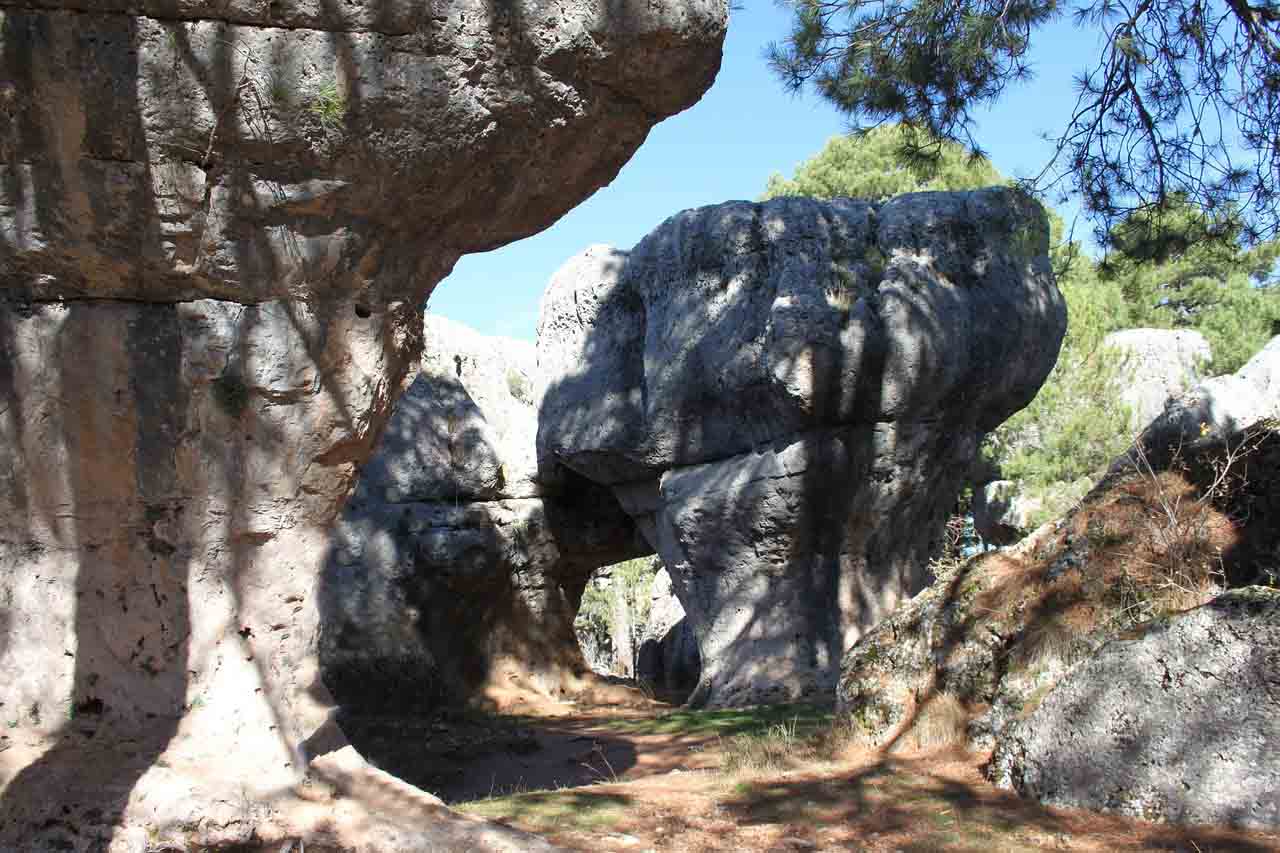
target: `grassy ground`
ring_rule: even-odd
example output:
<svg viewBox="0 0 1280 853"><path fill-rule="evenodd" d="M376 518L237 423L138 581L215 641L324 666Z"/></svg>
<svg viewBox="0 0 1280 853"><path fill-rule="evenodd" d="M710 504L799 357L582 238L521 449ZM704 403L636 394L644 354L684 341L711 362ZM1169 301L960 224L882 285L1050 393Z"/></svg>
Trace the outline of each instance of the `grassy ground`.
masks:
<svg viewBox="0 0 1280 853"><path fill-rule="evenodd" d="M462 811L540 833L568 849L596 853L649 850L676 853L739 850L973 851L979 853L1040 850L1105 851L1235 851L1245 853L1280 850L1280 836L1239 833L1216 827L1178 828L1089 813L1046 808L986 784L980 769L984 757L953 751L889 755L851 748L826 710L812 706L784 706L743 711L676 711L603 722L621 736L700 738L698 769L658 773L623 781L489 798L456 806Z"/></svg>

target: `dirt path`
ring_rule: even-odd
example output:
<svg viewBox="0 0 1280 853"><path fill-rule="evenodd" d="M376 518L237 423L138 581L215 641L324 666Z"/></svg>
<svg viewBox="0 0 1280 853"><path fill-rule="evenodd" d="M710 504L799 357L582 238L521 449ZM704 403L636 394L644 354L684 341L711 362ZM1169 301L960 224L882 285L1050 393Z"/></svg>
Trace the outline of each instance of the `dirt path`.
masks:
<svg viewBox="0 0 1280 853"><path fill-rule="evenodd" d="M1159 850L1193 853L1261 853L1280 850L1280 835L1235 832L1223 827L1174 827L1088 813L1047 808L988 785L980 771L986 757L951 751L893 756L848 748L832 737L830 710L808 706L694 712L623 689L608 693L605 701L578 704L523 700L507 704L503 713L447 713L426 721L368 717L343 719L343 726L362 753L378 766L441 797L459 809L543 835L567 849L592 853L629 852L706 853L713 851L899 851L903 853L1059 850L1098 853Z"/></svg>
<svg viewBox="0 0 1280 853"><path fill-rule="evenodd" d="M1117 853L1159 850L1189 853L1261 853L1280 850L1280 836L1242 833L1215 827L1180 828L1077 811L1049 809L986 784L979 771L980 757L940 754L893 758L866 754L839 762L793 771L737 779L712 771L661 774L630 782L480 801L465 806L463 810L541 834L569 850L597 853L648 851L667 853L709 853L713 851L866 851L872 853L930 853L935 850L995 853L1047 850Z"/></svg>
<svg viewBox="0 0 1280 853"><path fill-rule="evenodd" d="M551 790L641 778L654 774L716 766L706 751L722 733L714 726L663 725L662 721L680 713L673 701L654 699L633 688L610 684L597 701L561 702L522 696L505 703L501 713L442 712L428 719L393 716L343 716L341 725L359 751L375 765L452 803L532 790Z"/></svg>

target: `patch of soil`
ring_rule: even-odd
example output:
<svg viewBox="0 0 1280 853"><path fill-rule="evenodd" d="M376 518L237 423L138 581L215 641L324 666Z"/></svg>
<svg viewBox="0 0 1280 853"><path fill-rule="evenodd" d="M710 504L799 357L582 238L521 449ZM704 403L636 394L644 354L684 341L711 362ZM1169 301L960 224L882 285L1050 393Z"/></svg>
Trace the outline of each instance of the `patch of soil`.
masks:
<svg viewBox="0 0 1280 853"><path fill-rule="evenodd" d="M502 714L460 709L441 711L429 717L387 716L345 713L339 717L341 727L354 746L373 765L452 804L523 791L564 789L710 766L701 752L718 738L715 733L630 733L618 729L617 721L643 722L675 710L672 701L651 698L632 686L614 682L570 702L520 695L506 696L494 706L504 708Z"/></svg>
<svg viewBox="0 0 1280 853"><path fill-rule="evenodd" d="M849 747L821 754L792 751L787 772L734 775L721 771L725 749L734 749L735 734L768 732L780 720L812 735L830 720L830 710L789 708L691 712L616 684L607 701L567 703L526 697L504 704L504 713L453 712L418 721L401 718L346 717L342 727L371 763L438 796L468 814L541 835L565 849L585 853L709 853L713 851L854 851L908 853L1058 850L1097 853L1161 850L1191 853L1280 851L1280 834L1243 833L1224 827L1178 827L1080 811L1049 808L992 786L981 773L988 756L954 749L891 754Z"/></svg>
<svg viewBox="0 0 1280 853"><path fill-rule="evenodd" d="M469 805L466 810L542 835L569 850L596 853L612 851L662 851L666 853L707 853L711 851L899 851L903 853L1059 850L1098 853L1162 850L1191 853L1280 851L1280 835L1243 833L1220 827L1176 827L1078 811L1051 809L988 785L979 771L985 756L952 752L889 757L867 751L830 764L773 775L734 780L716 772L664 774L627 783L599 785L575 791L548 792L541 801L520 798ZM556 798L573 797L572 810L553 810ZM573 814L596 815L594 820L574 820Z"/></svg>

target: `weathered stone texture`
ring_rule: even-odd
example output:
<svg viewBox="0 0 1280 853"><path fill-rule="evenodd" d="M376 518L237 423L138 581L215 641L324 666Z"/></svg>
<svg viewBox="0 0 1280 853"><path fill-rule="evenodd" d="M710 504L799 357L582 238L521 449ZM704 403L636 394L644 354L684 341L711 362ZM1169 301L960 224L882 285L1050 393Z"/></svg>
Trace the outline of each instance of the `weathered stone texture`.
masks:
<svg viewBox="0 0 1280 853"><path fill-rule="evenodd" d="M1121 400L1130 407L1129 429L1132 434L1142 429L1161 413L1170 398L1179 396L1201 382L1203 369L1211 360L1212 354L1209 342L1195 330L1127 329L1109 334L1104 338L1103 346L1112 348L1121 354L1123 360L1117 383Z"/></svg>
<svg viewBox="0 0 1280 853"><path fill-rule="evenodd" d="M1022 494L1017 482L1006 480L994 480L980 486L975 486L972 501L972 514L974 530L986 543L999 546L1009 545L1021 539L1030 530L1032 514L1041 508L1042 503L1039 499Z"/></svg>
<svg viewBox="0 0 1280 853"><path fill-rule="evenodd" d="M548 488L536 481L535 431L538 395L532 344L487 337L438 316L428 315L421 369L402 398L339 523L323 578L321 657L325 680L342 706L355 711L385 711L474 701L491 685L513 686L513 674L528 687L558 694L588 670L571 627L588 577L599 567L638 555L646 547L608 489L568 474Z"/></svg>
<svg viewBox="0 0 1280 853"><path fill-rule="evenodd" d="M1200 608L1147 624L1138 638L1115 640L1066 676L1026 719L1015 723L1005 733L993 759L993 771L999 783L1051 805L1111 811L1146 819L1185 823L1222 823L1257 829L1280 829L1280 683L1280 592L1260 586L1231 591Z"/></svg>
<svg viewBox="0 0 1280 853"><path fill-rule="evenodd" d="M0 672L0 711L34 747L0 752L0 846L128 849L127 837L144 826L232 843L279 826L307 762L341 744L317 662L318 586L330 545L327 533L388 417L420 342L419 305L462 253L489 249L544 228L614 176L657 121L694 103L715 77L727 11L722 0L686 0L657 7L632 2L196 3L67 1L0 11L0 511ZM430 837L416 812L412 845L463 843L468 833ZM81 729L94 731L94 746L131 751L85 764ZM227 815L233 802L273 806L250 821ZM483 491L487 474L480 464L457 475ZM308 811L298 837L319 831L325 817Z"/></svg>
<svg viewBox="0 0 1280 853"><path fill-rule="evenodd" d="M1052 366L1065 326L1065 308L1048 268L1044 216L1033 203L1005 190L907 195L880 205L848 200L777 199L761 204L737 202L685 212L665 222L629 253L593 246L558 272L544 298L538 346L548 385L540 413L538 445L544 472L561 464L612 488L662 558L700 643L703 669L694 702L741 704L831 689L844 648L928 580L927 562L981 436L1030 400Z"/></svg>
<svg viewBox="0 0 1280 853"><path fill-rule="evenodd" d="M651 586L649 616L641 636L637 665L637 677L670 690L692 689L698 683L701 666L697 640L687 619L684 609L674 591L669 573L663 568L656 573Z"/></svg>

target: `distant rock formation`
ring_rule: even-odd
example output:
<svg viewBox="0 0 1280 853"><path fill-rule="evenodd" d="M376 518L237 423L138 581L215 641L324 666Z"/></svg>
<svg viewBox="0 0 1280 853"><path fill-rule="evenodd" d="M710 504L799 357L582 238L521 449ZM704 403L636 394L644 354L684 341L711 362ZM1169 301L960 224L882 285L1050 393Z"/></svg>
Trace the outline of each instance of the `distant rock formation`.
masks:
<svg viewBox="0 0 1280 853"><path fill-rule="evenodd" d="M726 705L795 698L833 688L844 649L929 580L928 565L981 437L1033 398L1056 358L1065 326L1065 306L1049 271L1045 217L1037 204L1007 189L964 193L921 193L879 204L785 198L758 204L736 202L680 213L627 252L595 246L564 265L544 296L537 349L548 383L539 418L538 449L544 471L563 466L611 488L660 555L700 644L702 671L692 702Z"/></svg>
<svg viewBox="0 0 1280 853"><path fill-rule="evenodd" d="M985 543L1000 546L1008 545L1018 541L1030 530L1032 514L1041 508L1042 502L1038 499L1023 495L1016 481L996 480L975 487L972 503L972 516L975 531Z"/></svg>
<svg viewBox="0 0 1280 853"><path fill-rule="evenodd" d="M1209 343L1200 333L1193 330L1173 330L1137 328L1110 333L1103 339L1103 346L1112 348L1120 353L1124 359L1117 381L1120 398L1130 409L1129 434L1136 433L1160 414L1169 399L1179 396L1203 380L1202 369L1211 361L1212 353Z"/></svg>
<svg viewBox="0 0 1280 853"><path fill-rule="evenodd" d="M1267 421L1280 419L1280 336L1275 336L1236 373L1207 379L1182 395L1168 400L1163 410L1144 429L1137 440L1156 467L1164 465L1187 444L1209 437L1227 440L1250 427ZM1132 451L1113 463L1112 471L1131 466L1136 462Z"/></svg>
<svg viewBox="0 0 1280 853"><path fill-rule="evenodd" d="M636 676L651 684L675 691L692 689L698 683L701 665L696 636L673 589L669 573L663 568L658 571L652 583L649 616L641 637Z"/></svg>
<svg viewBox="0 0 1280 853"><path fill-rule="evenodd" d="M724 0L683 0L664 4L433 2L326 3L56 2L6 8L0 44L0 555L0 706L27 746L1 754L0 848L25 851L265 845L300 839L315 849L368 849L372 835L353 841L350 827L364 827L388 849L527 849L536 842L449 815L428 797L344 756L317 657L320 573L330 549L328 532L378 439L421 345L421 303L462 254L491 249L543 229L613 178L658 121L695 103L717 74L727 12ZM321 807L296 793L305 773L314 797L341 790L343 799Z"/></svg>
<svg viewBox="0 0 1280 853"><path fill-rule="evenodd" d="M386 712L468 702L496 684L560 693L588 670L571 627L586 583L594 570L649 550L608 490L579 477L563 476L549 489L537 481L535 445L537 406L541 398L533 344L485 336L444 318L427 314L422 367L399 404L338 525L321 586L321 659L324 681L346 710Z"/></svg>

